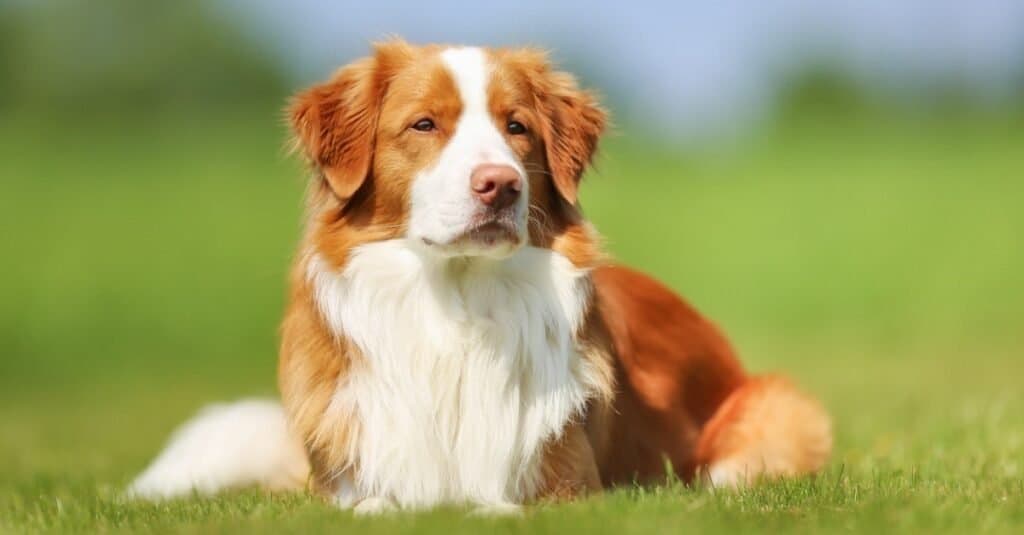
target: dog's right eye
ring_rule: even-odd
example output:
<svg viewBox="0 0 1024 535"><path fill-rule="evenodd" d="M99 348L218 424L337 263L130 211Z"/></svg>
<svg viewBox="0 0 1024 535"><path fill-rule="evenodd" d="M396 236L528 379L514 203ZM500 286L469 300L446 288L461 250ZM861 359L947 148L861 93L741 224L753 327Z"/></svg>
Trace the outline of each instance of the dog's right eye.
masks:
<svg viewBox="0 0 1024 535"><path fill-rule="evenodd" d="M436 128L434 123L431 119L424 118L415 122L412 126L414 130L422 132L428 132L432 131Z"/></svg>

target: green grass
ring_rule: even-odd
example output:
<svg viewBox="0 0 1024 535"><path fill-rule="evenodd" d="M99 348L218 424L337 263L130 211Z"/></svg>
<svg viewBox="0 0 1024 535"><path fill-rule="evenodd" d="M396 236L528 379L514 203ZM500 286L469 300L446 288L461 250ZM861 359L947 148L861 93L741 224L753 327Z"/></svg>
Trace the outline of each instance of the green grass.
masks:
<svg viewBox="0 0 1024 535"><path fill-rule="evenodd" d="M1024 130L996 120L920 124L894 120L781 129L715 150L671 150L624 135L612 138L584 189L584 204L617 257L668 282L726 328L753 370L785 370L825 401L836 420L836 453L828 470L818 478L768 484L742 493L715 493L674 485L652 489L629 488L574 504L533 508L523 519L477 519L452 510L379 519L356 519L309 496L248 493L154 505L122 501L117 492L157 451L171 429L206 402L274 392L276 325L283 304L285 272L300 225L301 171L281 150L283 135L269 111L244 117L154 119L150 122L59 125L21 118L0 123L0 249L0 531L397 532L598 532L609 533L779 531L1019 531L1024 525L1024 329Z"/></svg>

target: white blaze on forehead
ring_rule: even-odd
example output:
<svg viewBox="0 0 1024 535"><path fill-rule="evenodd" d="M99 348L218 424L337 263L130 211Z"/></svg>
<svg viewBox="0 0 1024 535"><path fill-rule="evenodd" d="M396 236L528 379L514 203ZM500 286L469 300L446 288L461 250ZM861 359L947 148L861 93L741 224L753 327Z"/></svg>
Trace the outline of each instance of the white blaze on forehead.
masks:
<svg viewBox="0 0 1024 535"><path fill-rule="evenodd" d="M513 153L495 124L490 112L487 91L493 68L484 50L476 47L449 48L440 54L442 61L453 78L462 104L461 114L455 128L454 136L449 143L450 150L463 151L465 157L478 159L475 163L493 163L519 166Z"/></svg>
<svg viewBox="0 0 1024 535"><path fill-rule="evenodd" d="M441 53L442 60L453 77L461 98L463 107L463 116L487 113L487 85L491 69L484 51L476 47L467 47L463 48L450 48Z"/></svg>

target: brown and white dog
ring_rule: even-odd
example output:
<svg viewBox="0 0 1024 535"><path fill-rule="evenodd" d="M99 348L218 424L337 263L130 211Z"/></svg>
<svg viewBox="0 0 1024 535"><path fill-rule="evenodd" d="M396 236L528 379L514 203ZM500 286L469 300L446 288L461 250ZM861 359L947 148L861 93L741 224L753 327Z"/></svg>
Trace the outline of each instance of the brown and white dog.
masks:
<svg viewBox="0 0 1024 535"><path fill-rule="evenodd" d="M165 452L132 484L135 495L157 497L256 483L272 487L310 487L344 506L367 512L448 504L475 504L500 510L543 500L568 499L620 483L664 481L668 465L685 481L702 477L717 487L747 484L758 478L805 474L821 469L831 448L830 421L820 406L778 378L746 376L728 343L715 326L654 279L608 261L576 198L579 182L605 126L606 115L592 95L579 89L570 75L552 70L542 51L413 45L393 40L376 46L375 55L344 67L328 81L296 96L289 111L297 143L316 173L309 196L307 224L291 277L291 299L282 326L279 378L283 406L267 401L247 401L210 408L179 431Z"/></svg>

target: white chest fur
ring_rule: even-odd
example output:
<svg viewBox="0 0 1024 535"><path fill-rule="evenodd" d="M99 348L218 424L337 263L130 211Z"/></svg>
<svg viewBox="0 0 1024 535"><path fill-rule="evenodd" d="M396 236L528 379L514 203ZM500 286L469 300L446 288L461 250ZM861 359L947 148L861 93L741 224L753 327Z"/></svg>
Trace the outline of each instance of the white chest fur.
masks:
<svg viewBox="0 0 1024 535"><path fill-rule="evenodd" d="M347 499L386 497L405 507L420 507L443 503L504 503L526 501L537 491L541 448L579 414L594 389L596 374L577 353L575 338L585 315L590 285L586 272L575 268L566 258L549 250L526 247L508 259L438 259L410 247L403 239L365 245L352 252L343 273L330 272L316 256L310 258L309 273L319 307L331 328L352 341L363 356L339 386L331 409L353 413L359 425L352 460L353 486Z"/></svg>

